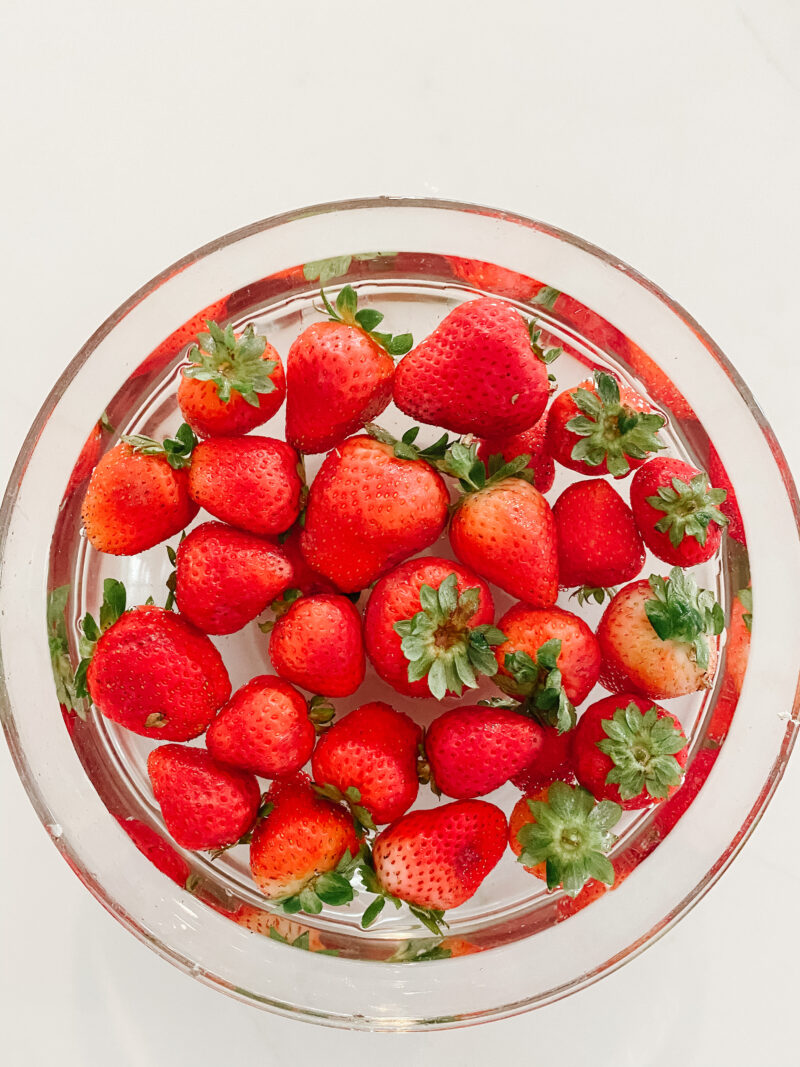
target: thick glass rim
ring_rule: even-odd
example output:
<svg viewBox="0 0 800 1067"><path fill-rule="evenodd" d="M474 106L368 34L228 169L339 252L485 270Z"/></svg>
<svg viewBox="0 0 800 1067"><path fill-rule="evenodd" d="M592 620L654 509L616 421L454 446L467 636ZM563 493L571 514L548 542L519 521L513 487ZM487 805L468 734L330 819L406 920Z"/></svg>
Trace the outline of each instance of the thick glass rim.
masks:
<svg viewBox="0 0 800 1067"><path fill-rule="evenodd" d="M319 215L375 208L422 208L489 216L532 228L575 247L631 278L674 313L694 334L732 382L762 432L779 472L792 510L796 531L800 537L800 500L784 456L769 423L743 379L711 337L679 303L635 269L591 243L557 227L510 212L462 202L439 199L382 197L333 201L279 214L240 228L203 245L166 268L141 287L100 325L65 368L43 403L23 443L11 473L0 510L0 582L3 575L6 541L21 482L43 427L71 382L99 345L121 320L168 278L216 252L249 237L289 223ZM768 777L736 836L704 877L656 925L596 971L548 990L545 994L460 1017L416 1021L383 1019L379 1022L357 1015L347 1017L313 1012L237 988L199 970L193 962L144 929L109 897L82 863L76 850L63 835L54 835L48 823L47 801L19 741L6 683L0 647L0 715L14 763L35 810L73 870L104 907L137 936L189 974L248 1003L258 1003L288 1017L304 1017L328 1024L367 1029L426 1028L464 1025L511 1016L529 1008L549 1003L588 985L625 964L660 937L696 904L727 868L754 829L782 777L796 737L797 715L800 698L796 697L787 722L782 745ZM800 693L800 671L795 691Z"/></svg>

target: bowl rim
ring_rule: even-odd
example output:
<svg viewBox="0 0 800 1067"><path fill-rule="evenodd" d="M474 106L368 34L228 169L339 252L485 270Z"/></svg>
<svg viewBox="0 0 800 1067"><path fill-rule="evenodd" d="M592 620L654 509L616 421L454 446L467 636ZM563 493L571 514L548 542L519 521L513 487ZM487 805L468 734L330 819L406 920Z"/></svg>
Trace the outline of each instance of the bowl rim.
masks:
<svg viewBox="0 0 800 1067"><path fill-rule="evenodd" d="M378 208L420 208L489 216L531 228L571 245L631 278L674 313L697 337L734 385L761 431L778 468L792 510L796 532L800 535L800 498L785 457L769 423L745 381L703 327L675 299L633 267L586 240L564 229L512 212L461 201L438 198L381 196L330 201L277 214L231 231L196 248L151 278L115 309L89 337L65 367L42 404L19 450L0 507L0 577L3 570L4 552L13 510L25 470L45 423L73 379L98 346L126 315L170 277L221 249L284 224L329 213ZM132 916L109 901L70 843L48 825L47 803L19 741L6 685L0 646L0 716L14 764L36 813L68 863L96 899L140 940L148 944L187 973L249 1004L258 1003L290 1018L304 1018L333 1025L371 1029L394 1029L363 1017L346 1019L295 1008L290 1004L234 988L215 976L200 972L167 943L143 930ZM624 948L599 970L553 988L533 1002L525 1000L470 1015L433 1021L438 1028L468 1025L504 1018L557 1000L566 992L581 990L635 958L693 908L731 863L758 823L782 777L796 739L796 717L800 700L800 676L799 672L794 706L787 722L784 739L769 776L750 809L749 815L730 845L702 879L667 915L642 938ZM407 1029L431 1029L431 1020L422 1020Z"/></svg>

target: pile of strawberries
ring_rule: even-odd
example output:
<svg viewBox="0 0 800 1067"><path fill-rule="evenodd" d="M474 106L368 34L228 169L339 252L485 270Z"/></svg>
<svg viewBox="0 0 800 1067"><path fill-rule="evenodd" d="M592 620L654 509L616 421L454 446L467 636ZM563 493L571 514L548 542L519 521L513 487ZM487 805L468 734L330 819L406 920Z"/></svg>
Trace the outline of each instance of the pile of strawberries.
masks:
<svg viewBox="0 0 800 1067"><path fill-rule="evenodd" d="M253 879L264 895L290 913L348 905L358 891L371 897L361 921L369 927L386 903L405 904L432 932L441 933L445 912L469 900L509 847L526 871L569 894L615 882L612 830L624 810L658 804L679 788L687 758L687 737L677 717L659 703L712 685L724 615L711 592L699 588L687 570L719 552L726 492L684 461L660 456L665 416L606 371L556 396L548 366L561 350L546 346L540 329L501 299L479 298L456 307L422 343L380 332L382 316L345 285L333 305L322 292L326 320L309 325L292 343L285 362L251 324L238 334L211 321L188 352L176 398L185 420L172 439L125 436L96 463L81 510L86 536L96 551L131 557L181 533L203 508L210 517L168 548L173 565L166 607L150 602L128 608L122 583L107 578L98 619L86 615L73 691L115 723L160 743L149 755L147 770L168 831L178 846L214 853L247 843ZM261 628L272 669L232 692L226 665L208 635L232 634L271 609ZM450 703L424 731L410 716L382 702L365 703L339 718L330 701L353 696L364 681L367 665L403 696ZM417 424L397 439L374 423L391 401L413 420L445 431L423 448ZM574 590L576 606L608 600L596 634L578 614L555 605L560 588ZM522 793L510 817L483 797L510 780ZM494 679L497 698L450 706L483 676ZM250 433L280 410L286 399L286 441ZM553 486L555 462L579 475L551 506L543 494ZM421 782L448 800L414 811ZM647 548L672 569L640 578ZM307 487L302 455L328 453ZM518 601L496 620L492 586ZM453 558L422 554L447 531ZM598 681L611 694L577 713ZM629 505L611 483L633 473ZM204 734L204 748L183 744Z"/></svg>

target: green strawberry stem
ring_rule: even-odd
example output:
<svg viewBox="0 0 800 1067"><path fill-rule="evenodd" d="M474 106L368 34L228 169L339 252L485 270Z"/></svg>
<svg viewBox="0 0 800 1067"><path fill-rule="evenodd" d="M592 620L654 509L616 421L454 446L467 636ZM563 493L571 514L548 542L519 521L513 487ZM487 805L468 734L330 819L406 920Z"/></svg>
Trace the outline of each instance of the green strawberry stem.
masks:
<svg viewBox="0 0 800 1067"><path fill-rule="evenodd" d="M71 585L67 584L50 591L47 602L47 625L49 650L58 701L69 711L74 711L84 721L88 718L85 703L80 697L77 691L75 674L72 667L66 619L66 606L70 595Z"/></svg>
<svg viewBox="0 0 800 1067"><path fill-rule="evenodd" d="M724 628L724 613L712 592L699 588L687 572L678 567L672 567L668 579L652 574L648 580L655 598L645 601L645 612L656 634L663 640L672 640L692 644L698 668L705 671L708 667L710 652L708 637L720 635Z"/></svg>
<svg viewBox="0 0 800 1067"><path fill-rule="evenodd" d="M175 470L190 466L192 452L197 443L197 438L187 423L183 423L176 432L174 438L167 437L161 442L143 435L122 435L121 440L132 447L134 451L143 455L164 457Z"/></svg>
<svg viewBox="0 0 800 1067"><path fill-rule="evenodd" d="M616 595L617 589L614 587L596 587L585 585L573 591L570 595L570 599L576 597L580 606L582 606L591 600L600 605L607 597L610 601Z"/></svg>
<svg viewBox="0 0 800 1067"><path fill-rule="evenodd" d="M686 746L686 738L669 716L659 718L655 705L643 712L632 701L626 708L617 708L611 720L602 720L601 725L607 737L597 742L598 749L612 759L614 766L606 776L606 783L617 785L622 799L627 800L637 797L645 790L654 799L667 798L671 787L679 786L684 772L674 756Z"/></svg>
<svg viewBox="0 0 800 1067"><path fill-rule="evenodd" d="M75 676L75 695L79 698L89 698L89 693L86 684L86 676L97 642L102 634L119 619L126 609L126 591L123 583L115 579L106 578L103 587L103 599L99 614L99 624L88 612L80 623L81 635L79 642L79 651L81 658ZM163 725L163 723L154 723L151 725Z"/></svg>
<svg viewBox="0 0 800 1067"><path fill-rule="evenodd" d="M677 477L672 477L670 485L659 486L656 494L646 498L648 505L666 514L655 525L655 530L663 533L668 532L671 544L677 548L686 536L694 537L700 545L705 545L709 525L713 522L721 526L727 525L729 520L718 507L727 497L727 490L710 488L708 474L699 471L688 483Z"/></svg>
<svg viewBox="0 0 800 1067"><path fill-rule="evenodd" d="M336 714L335 709L326 697L319 695L315 695L308 702L308 714L318 736L329 728L332 724Z"/></svg>
<svg viewBox="0 0 800 1067"><path fill-rule="evenodd" d="M184 378L214 382L220 400L227 403L235 391L248 403L255 407L259 407L259 394L270 394L276 387L271 376L278 365L277 361L262 359L267 345L266 337L255 334L255 327L249 323L238 340L231 325L223 329L214 321L206 321L208 332L198 334L198 344L194 345L187 354L190 364L182 369Z"/></svg>
<svg viewBox="0 0 800 1067"><path fill-rule="evenodd" d="M553 362L563 354L563 347L552 347L544 350L540 344L542 330L537 325L537 321L534 317L528 324L532 350L537 357L544 363L548 365Z"/></svg>
<svg viewBox="0 0 800 1067"><path fill-rule="evenodd" d="M470 628L469 623L478 610L481 590L475 586L458 593L456 573L452 572L441 583L437 590L424 583L420 589L421 610L410 619L394 623L394 630L401 638L401 648L408 662L408 680L412 683L427 677L429 689L436 699L441 700L450 692L460 696L465 688L478 688L477 675L494 676L498 668L491 646L500 645L506 638L501 631L489 623Z"/></svg>
<svg viewBox="0 0 800 1067"><path fill-rule="evenodd" d="M496 485L510 477L517 477L532 483L534 476L528 465L531 458L531 454L523 454L506 463L501 454L491 455L488 464L477 458L478 446L476 442L463 439L453 443L447 450L443 459L434 465L443 473L457 479L464 494L463 500L468 495Z"/></svg>
<svg viewBox="0 0 800 1067"><path fill-rule="evenodd" d="M743 619L744 624L749 633L752 627L752 614L753 608L752 593L752 589L748 587L739 590L736 595L744 608Z"/></svg>
<svg viewBox="0 0 800 1067"><path fill-rule="evenodd" d="M549 891L561 886L568 895L575 897L591 877L612 886L615 878L614 868L607 856L616 839L610 831L621 817L622 809L618 804L607 800L597 802L587 790L558 780L549 786L546 801L528 799L527 804L535 820L522 826L516 836L523 849L517 860L528 868L544 863L546 867L546 881Z"/></svg>
<svg viewBox="0 0 800 1067"><path fill-rule="evenodd" d="M524 698L524 712L536 718L545 725L554 726L560 734L573 728L576 722L576 711L565 692L561 673L556 663L561 652L562 643L560 639L550 639L537 650L535 660L525 651L513 651L504 655L504 666L511 676L498 674L495 679L497 685L509 694Z"/></svg>
<svg viewBox="0 0 800 1067"><path fill-rule="evenodd" d="M376 327L383 321L384 315L373 308L358 309L358 298L356 292L350 285L345 285L336 298L335 307L331 305L322 287L320 293L326 312L331 320L359 328L383 348L391 356L402 356L413 347L413 336L409 333L394 335L387 333L377 332Z"/></svg>
<svg viewBox="0 0 800 1067"><path fill-rule="evenodd" d="M379 879L375 870L373 858L369 848L363 847L358 869L358 873L365 890L376 895L362 915L361 924L362 928L367 929L375 922L387 903L392 903L397 910L405 903L412 915L437 937L441 937L448 924L444 919L444 910L423 908L400 899L386 892Z"/></svg>
<svg viewBox="0 0 800 1067"><path fill-rule="evenodd" d="M310 879L298 893L278 902L286 914L295 914L301 911L312 915L319 914L325 904L336 907L350 903L356 895L351 879L359 872L362 853L361 848L354 857L347 849L334 870L321 873Z"/></svg>
<svg viewBox="0 0 800 1067"><path fill-rule="evenodd" d="M594 377L596 393L579 387L572 394L574 402L582 413L568 421L565 428L583 439L573 446L571 453L572 458L592 466L600 466L605 459L610 474L617 476L625 475L630 469L628 458L643 459L651 452L666 448L655 436L665 423L664 416L651 412L640 412L622 404L618 381L606 372L595 370Z"/></svg>
<svg viewBox="0 0 800 1067"><path fill-rule="evenodd" d="M419 425L412 427L399 439L375 423L367 423L364 428L368 434L376 440L391 447L396 458L410 460L425 460L438 469L438 462L443 459L450 444L450 439L446 433L430 446L422 448L415 443L420 431Z"/></svg>
<svg viewBox="0 0 800 1067"><path fill-rule="evenodd" d="M369 811L361 802L361 792L356 786L349 786L343 791L333 784L327 783L323 785L313 784L312 788L318 795L336 803L344 803L348 805L354 821L358 836L367 831L376 831L377 828Z"/></svg>
<svg viewBox="0 0 800 1067"><path fill-rule="evenodd" d="M271 602L270 609L275 614L275 620L269 620L259 623L258 626L262 633L269 634L274 628L276 620L286 614L292 605L303 596L302 590L296 588L292 588L285 591L282 595Z"/></svg>
<svg viewBox="0 0 800 1067"><path fill-rule="evenodd" d="M173 568L167 578L165 583L168 593L165 603L165 610L174 610L177 580L176 564L177 554L177 549L170 545L166 545L166 550L169 561ZM181 534L179 540L179 546L186 537L185 529ZM152 598L149 598L151 603L153 603Z"/></svg>

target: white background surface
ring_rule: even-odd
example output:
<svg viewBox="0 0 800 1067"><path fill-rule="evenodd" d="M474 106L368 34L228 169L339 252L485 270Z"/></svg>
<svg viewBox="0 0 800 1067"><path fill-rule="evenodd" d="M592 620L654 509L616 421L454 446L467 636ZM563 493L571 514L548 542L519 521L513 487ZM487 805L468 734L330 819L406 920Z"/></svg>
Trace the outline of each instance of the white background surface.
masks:
<svg viewBox="0 0 800 1067"><path fill-rule="evenodd" d="M800 72L800 7L794 0L577 2L407 0L393 3L233 2L4 0L0 5L3 243L0 276L5 330L0 425L0 483L6 480L23 435L60 371L97 325L139 285L195 246L240 225L304 203L368 194L433 195L481 202L532 215L584 236L634 265L676 297L710 332L750 383L797 473L800 469L796 392L800 384L795 324L798 283ZM299 1062L470 1065L500 1058L574 1065L800 1064L796 1022L800 939L800 759L797 755L759 828L723 880L670 934L617 974L557 1005L504 1023L433 1035L373 1035L328 1031L258 1013L188 979L139 944L91 899L40 829L6 752L0 744L0 808L3 830L0 894L0 1034L4 1064L135 1067L210 1063L230 1057L266 1065ZM787 654L796 657L798 635L787 635Z"/></svg>

